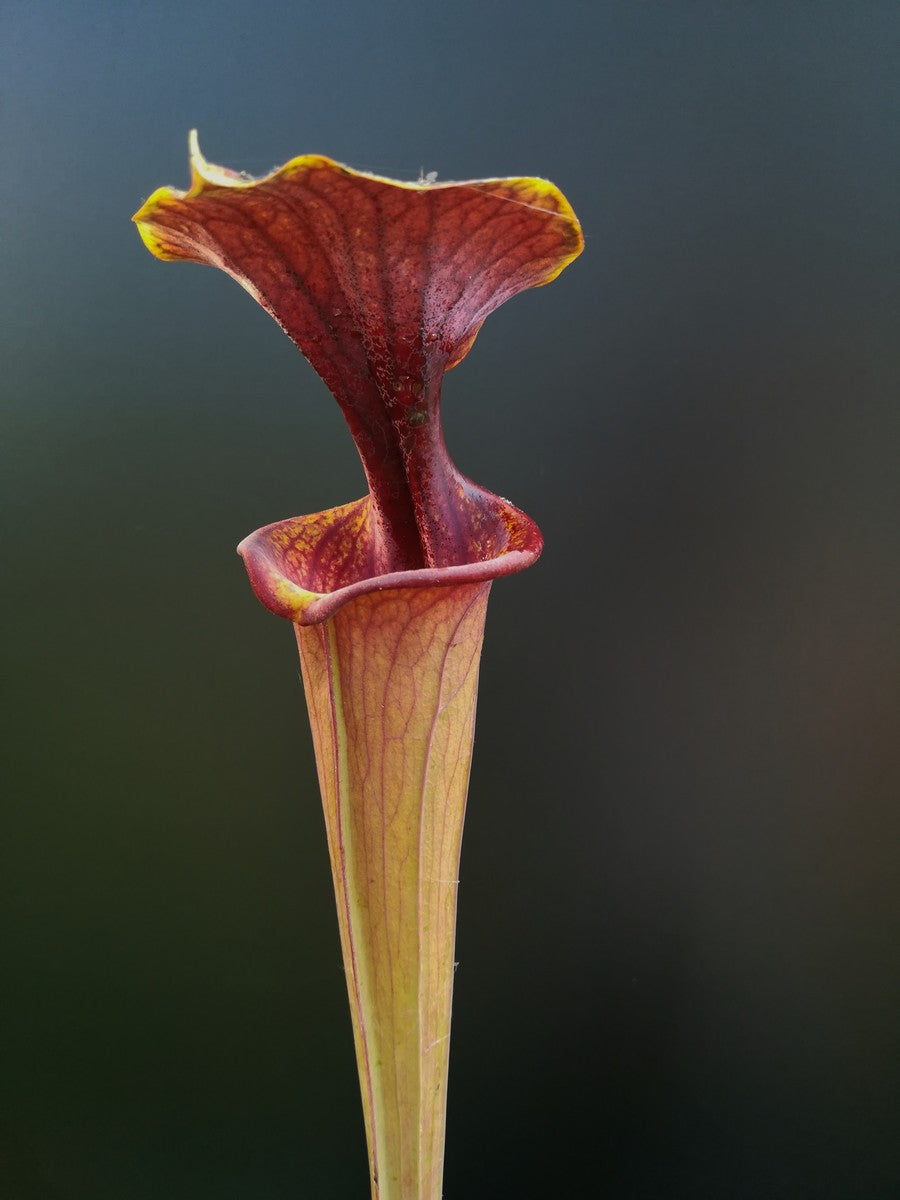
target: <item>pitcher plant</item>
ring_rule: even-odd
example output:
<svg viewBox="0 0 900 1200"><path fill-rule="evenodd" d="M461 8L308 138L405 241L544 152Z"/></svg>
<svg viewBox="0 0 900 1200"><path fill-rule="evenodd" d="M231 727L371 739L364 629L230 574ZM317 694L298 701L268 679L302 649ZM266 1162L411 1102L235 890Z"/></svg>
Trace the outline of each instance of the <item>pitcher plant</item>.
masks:
<svg viewBox="0 0 900 1200"><path fill-rule="evenodd" d="M403 183L356 171L323 156L303 155L257 180L206 162L191 134L191 187L185 192L165 187L154 192L133 218L146 245L157 258L211 264L229 273L273 316L326 383L342 410L362 461L369 491L362 499L320 513L278 521L251 534L238 547L257 597L270 611L291 621L296 633L322 797L361 1087L373 1200L440 1200L442 1178L459 857L472 751L479 663L490 582L533 564L543 545L538 527L516 507L464 477L449 458L440 425L440 381L468 353L485 317L513 294L551 281L582 251L583 238L572 208L554 185L535 178Z"/></svg>

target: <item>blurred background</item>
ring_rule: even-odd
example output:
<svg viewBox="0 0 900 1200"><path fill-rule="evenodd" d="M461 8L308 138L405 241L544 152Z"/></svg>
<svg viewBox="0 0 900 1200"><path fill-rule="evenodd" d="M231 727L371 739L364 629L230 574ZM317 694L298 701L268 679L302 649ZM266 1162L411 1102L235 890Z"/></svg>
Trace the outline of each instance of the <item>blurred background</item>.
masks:
<svg viewBox="0 0 900 1200"><path fill-rule="evenodd" d="M353 446L324 387L271 320L224 274L152 260L128 218L158 184L187 185L186 131L196 124L208 158L257 175L304 151L401 178L541 174L561 185L583 221L587 251L559 280L500 309L445 387L446 438L460 468L537 518L548 546L536 569L493 587L461 882L445 1197L785 1200L886 1200L900 1194L897 871L900 689L898 154L900 11L894 3L346 3L4 2L1 11L0 325L2 410L4 785L0 1015L0 1199L5 1200L353 1200L367 1196L364 1136L321 814L292 631L255 602L233 547L257 525L353 499L365 490Z"/></svg>

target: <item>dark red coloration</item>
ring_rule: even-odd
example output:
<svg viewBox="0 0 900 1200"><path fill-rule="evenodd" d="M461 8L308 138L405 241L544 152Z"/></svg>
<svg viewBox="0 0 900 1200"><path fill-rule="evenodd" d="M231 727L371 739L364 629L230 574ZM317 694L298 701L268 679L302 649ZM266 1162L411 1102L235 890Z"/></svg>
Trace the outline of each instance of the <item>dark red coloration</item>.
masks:
<svg viewBox="0 0 900 1200"><path fill-rule="evenodd" d="M520 179L412 186L352 172L325 158L299 158L269 177L249 184L204 175L195 161L195 183L189 193L157 192L136 218L149 245L162 258L188 259L221 267L241 282L279 322L324 380L342 408L359 451L370 488L363 523L347 543L348 523L342 522L340 558L352 567L340 586L383 574L475 564L509 552L511 527L520 529L513 541L533 559L541 546L538 531L523 515L462 476L447 454L439 419L441 378L466 355L486 315L516 292L552 279L582 249L579 226L561 193L544 181ZM266 549L257 539L288 522L255 535L244 544L252 577L252 554ZM318 592L331 589L309 585L322 574L314 564L308 580L292 576L300 588ZM315 551L322 562L328 558L327 549Z"/></svg>
<svg viewBox="0 0 900 1200"><path fill-rule="evenodd" d="M469 562L454 565L379 573L375 565L369 517L371 497L320 513L279 522L255 531L238 546L256 596L271 612L305 626L326 620L351 599L369 592L400 588L454 586L486 581L521 570L533 563L543 549L540 530L528 516L501 498L482 492L483 506L473 514L474 537L469 547Z"/></svg>

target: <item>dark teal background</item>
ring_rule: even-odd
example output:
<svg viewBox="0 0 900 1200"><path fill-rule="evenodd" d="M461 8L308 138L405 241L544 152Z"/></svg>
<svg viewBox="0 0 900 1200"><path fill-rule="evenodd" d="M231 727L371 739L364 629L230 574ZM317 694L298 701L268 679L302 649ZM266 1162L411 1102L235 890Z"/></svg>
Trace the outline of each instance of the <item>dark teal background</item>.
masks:
<svg viewBox="0 0 900 1200"><path fill-rule="evenodd" d="M303 151L402 178L543 174L563 187L585 226L587 251L553 286L523 295L492 317L444 392L448 442L463 471L524 507L543 526L548 548L536 569L493 588L461 887L446 1199L888 1200L898 1194L898 669L900 665L898 163L900 13L894 3L252 3L6 3L0 8L0 320L2 411L4 735L0 1200L363 1200L367 1193L363 1132L321 816L292 632L254 601L233 546L257 525L356 498L363 478L335 405L276 325L224 274L152 260L128 219L155 186L187 184L186 133L195 124L210 159L258 174Z"/></svg>

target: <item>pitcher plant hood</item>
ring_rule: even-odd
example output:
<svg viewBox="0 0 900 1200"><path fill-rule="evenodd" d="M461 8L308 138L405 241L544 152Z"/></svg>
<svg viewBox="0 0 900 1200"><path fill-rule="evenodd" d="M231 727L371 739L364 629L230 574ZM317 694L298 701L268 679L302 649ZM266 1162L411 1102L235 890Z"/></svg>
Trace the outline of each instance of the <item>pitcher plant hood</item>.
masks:
<svg viewBox="0 0 900 1200"><path fill-rule="evenodd" d="M185 193L165 186L153 193L134 217L146 246L159 258L213 264L234 277L278 322L322 378L340 405L360 455L370 491L362 500L309 517L278 522L251 535L239 547L256 594L271 611L302 624L324 620L350 597L368 589L488 580L524 568L540 554L542 536L534 523L514 506L464 477L448 456L439 419L442 375L465 358L486 316L517 292L552 281L584 247L580 227L568 202L554 184L532 177L451 182L401 183L351 169L321 155L299 156L263 178L253 179L206 162L192 132L190 160L193 183Z"/></svg>

